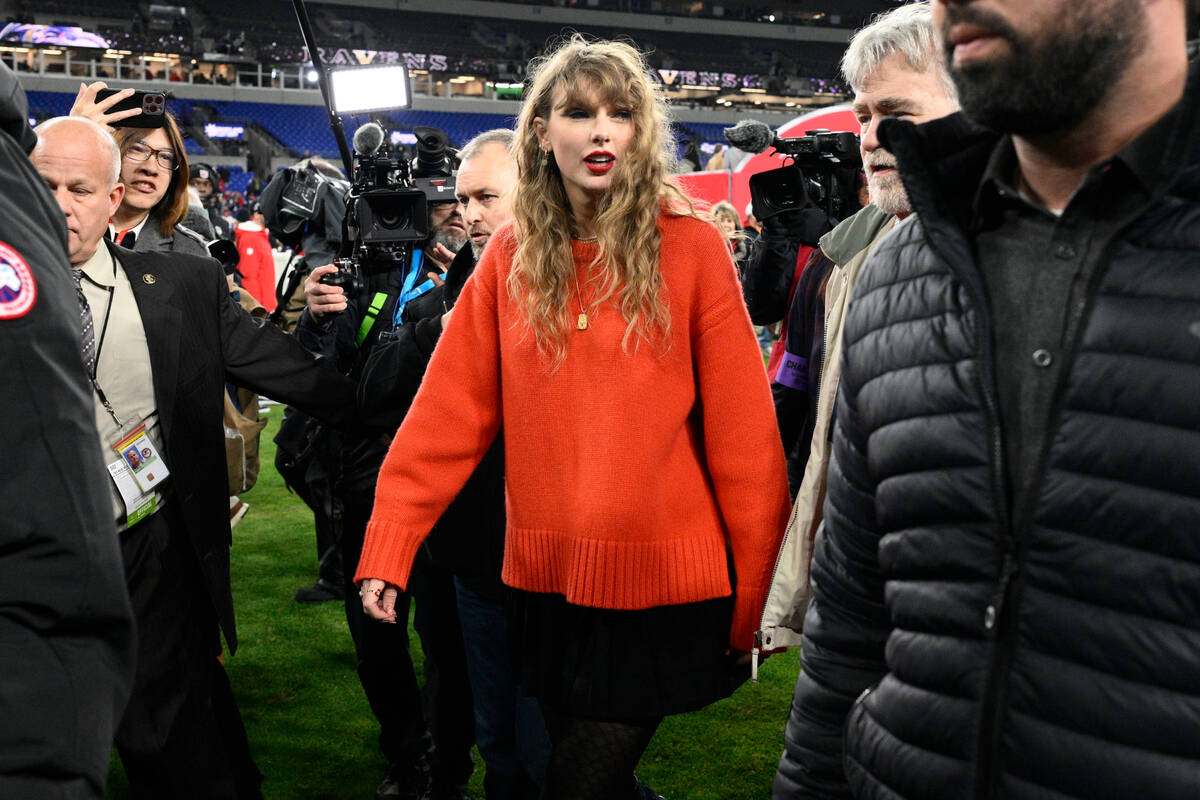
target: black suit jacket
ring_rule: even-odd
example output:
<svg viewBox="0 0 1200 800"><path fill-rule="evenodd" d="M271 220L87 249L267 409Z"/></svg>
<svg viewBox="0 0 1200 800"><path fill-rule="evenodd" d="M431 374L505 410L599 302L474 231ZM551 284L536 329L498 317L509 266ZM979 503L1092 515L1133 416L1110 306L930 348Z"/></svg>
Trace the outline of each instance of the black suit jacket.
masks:
<svg viewBox="0 0 1200 800"><path fill-rule="evenodd" d="M129 279L146 333L166 462L171 472L171 482L207 589L232 653L237 643L230 583L228 495L222 414L226 380L296 407L333 424L347 424L354 412L354 385L327 360L316 357L278 329L258 323L230 297L225 276L215 260L174 253L139 253L107 244Z"/></svg>
<svg viewBox="0 0 1200 800"><path fill-rule="evenodd" d="M11 71L0 63L0 239L8 253L0 258L6 274L0 305L0 402L5 416L0 428L0 657L0 798L103 798L114 731L129 698L135 667L134 632L108 487L109 478L100 454L91 391L80 357L79 309L68 263L66 230L61 210L25 154L37 140L27 126L28 112L23 91ZM33 301L22 314L13 305L11 268L21 263L18 296Z"/></svg>

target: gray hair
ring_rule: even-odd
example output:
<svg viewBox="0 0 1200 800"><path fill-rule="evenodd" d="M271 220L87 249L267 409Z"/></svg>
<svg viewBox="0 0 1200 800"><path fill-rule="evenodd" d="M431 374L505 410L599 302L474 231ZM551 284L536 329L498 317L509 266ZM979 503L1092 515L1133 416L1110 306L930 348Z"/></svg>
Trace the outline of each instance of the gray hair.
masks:
<svg viewBox="0 0 1200 800"><path fill-rule="evenodd" d="M900 53L913 70L921 72L936 70L948 98L957 101L957 92L943 60L940 43L933 26L931 9L927 2L914 2L877 15L869 24L854 34L842 58L841 70L846 80L854 91L861 90L886 58L894 53Z"/></svg>
<svg viewBox="0 0 1200 800"><path fill-rule="evenodd" d="M482 132L471 139L458 152L459 162L464 161L477 156L482 148L489 144L496 143L502 144L507 151L511 154L512 145L515 139L515 132L509 129L498 128Z"/></svg>
<svg viewBox="0 0 1200 800"><path fill-rule="evenodd" d="M72 123L82 125L96 134L96 138L102 141L104 146L110 150L111 160L107 189L114 187L120 181L121 164L122 160L120 148L109 128L85 117L77 116L59 116L47 120L36 126L33 130L40 138L47 131L64 123Z"/></svg>

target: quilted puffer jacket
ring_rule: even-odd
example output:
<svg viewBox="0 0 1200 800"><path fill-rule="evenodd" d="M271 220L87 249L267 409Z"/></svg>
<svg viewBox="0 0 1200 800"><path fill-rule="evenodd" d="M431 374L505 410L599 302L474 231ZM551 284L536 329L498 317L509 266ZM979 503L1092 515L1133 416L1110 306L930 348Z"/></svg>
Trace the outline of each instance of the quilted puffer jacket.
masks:
<svg viewBox="0 0 1200 800"><path fill-rule="evenodd" d="M859 277L844 330L844 361L823 531L817 537L812 574L814 597L804 626L802 678L787 736L799 767L777 778L775 797L850 797L874 800L949 798L1127 799L1200 797L1200 125L1200 81L1193 61L1178 121L1163 155L1153 202L1142 216L1116 233L1098 268L1063 382L1058 388L1030 509L1009 509L990 334L994 325L965 228L974 192L997 139L952 117L919 127L891 120L882 127L883 144L896 156L916 213L878 247Z"/></svg>

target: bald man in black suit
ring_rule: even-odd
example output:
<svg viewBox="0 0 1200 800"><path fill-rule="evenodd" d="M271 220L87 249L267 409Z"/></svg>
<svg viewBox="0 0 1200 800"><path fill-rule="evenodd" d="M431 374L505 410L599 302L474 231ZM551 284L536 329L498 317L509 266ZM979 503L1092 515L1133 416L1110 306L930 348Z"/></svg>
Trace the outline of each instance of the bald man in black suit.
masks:
<svg viewBox="0 0 1200 800"><path fill-rule="evenodd" d="M110 493L139 637L138 664L132 696L115 739L136 797L260 798L261 776L251 757L245 734L219 655L219 628L233 653L237 645L230 581L230 541L225 450L221 422L226 381L286 402L334 424L347 422L353 411L353 384L276 328L261 326L230 297L225 275L214 260L174 253L138 253L103 242L103 231L124 190L118 179L120 154L107 131L92 121L73 116L43 122L36 130L40 140L30 157L65 213L70 261L84 307L84 366L94 375L95 415L104 462L119 476L119 458L140 421L144 427L138 448L151 447L155 479L140 469L138 491L120 493L115 479Z"/></svg>

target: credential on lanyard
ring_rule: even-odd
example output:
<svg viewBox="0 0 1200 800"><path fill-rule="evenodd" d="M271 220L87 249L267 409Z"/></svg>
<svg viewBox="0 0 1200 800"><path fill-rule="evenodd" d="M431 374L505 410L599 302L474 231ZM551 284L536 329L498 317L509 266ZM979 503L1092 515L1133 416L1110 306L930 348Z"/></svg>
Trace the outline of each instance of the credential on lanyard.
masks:
<svg viewBox="0 0 1200 800"><path fill-rule="evenodd" d="M413 288L423 264L423 249L415 249L413 253L413 267L406 277L400 295L397 299L394 309L393 320L393 329L399 325L402 314L408 303L432 289L435 285L431 278Z"/></svg>

